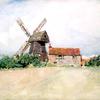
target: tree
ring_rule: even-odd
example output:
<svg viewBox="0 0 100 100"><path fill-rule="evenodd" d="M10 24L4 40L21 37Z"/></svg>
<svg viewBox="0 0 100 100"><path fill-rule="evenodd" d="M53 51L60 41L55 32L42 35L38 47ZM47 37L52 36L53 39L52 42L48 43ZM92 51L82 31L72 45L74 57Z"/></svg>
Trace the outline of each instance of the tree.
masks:
<svg viewBox="0 0 100 100"><path fill-rule="evenodd" d="M89 67L92 66L90 67L96 66L100 66L100 55L98 55L98 56L90 59L90 61L85 64L85 65Z"/></svg>
<svg viewBox="0 0 100 100"><path fill-rule="evenodd" d="M42 64L38 56L39 55L22 54L21 56L20 56L15 59L14 57L4 56L0 59L0 69L2 69L7 68L5 69L14 68L23 68L30 64L31 64L35 67L41 67L42 65Z"/></svg>

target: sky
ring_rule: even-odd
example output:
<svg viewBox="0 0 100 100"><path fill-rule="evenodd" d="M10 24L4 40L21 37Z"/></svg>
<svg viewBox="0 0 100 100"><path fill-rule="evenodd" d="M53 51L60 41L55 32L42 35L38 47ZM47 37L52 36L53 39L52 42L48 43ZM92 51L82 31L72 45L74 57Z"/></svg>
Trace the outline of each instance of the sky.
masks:
<svg viewBox="0 0 100 100"><path fill-rule="evenodd" d="M47 19L47 22L41 30L46 30L49 36L51 45L54 47L75 48L80 48L81 52L81 54L87 56L96 55L100 54L100 41L99 43L100 37L100 1L98 0L0 0L0 54L12 54L16 53L16 52L24 42L24 41L28 40L28 38L16 22L17 18L21 18L23 21L28 30L31 34L41 21L45 18Z"/></svg>

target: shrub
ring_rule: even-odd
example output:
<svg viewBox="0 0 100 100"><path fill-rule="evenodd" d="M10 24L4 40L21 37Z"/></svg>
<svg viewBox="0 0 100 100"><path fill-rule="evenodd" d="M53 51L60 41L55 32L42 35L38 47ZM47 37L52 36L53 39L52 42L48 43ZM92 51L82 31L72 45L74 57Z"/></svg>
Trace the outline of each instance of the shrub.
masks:
<svg viewBox="0 0 100 100"><path fill-rule="evenodd" d="M13 57L5 56L3 56L0 60L0 69L6 68L6 69L18 67L22 67L22 65L18 63L17 62Z"/></svg>
<svg viewBox="0 0 100 100"><path fill-rule="evenodd" d="M89 67L100 66L100 55L98 55L98 56L91 59L90 60L90 61L85 64L85 65Z"/></svg>
<svg viewBox="0 0 100 100"><path fill-rule="evenodd" d="M6 68L6 66L10 63L8 62L12 62L11 61L10 57L6 56L3 56L0 60L0 68L3 69L1 68Z"/></svg>
<svg viewBox="0 0 100 100"><path fill-rule="evenodd" d="M41 62L38 56L39 55L35 55L25 54L23 56L23 54L17 59L17 63L18 63L22 65L24 66L22 67L28 66L26 65L32 64L34 66L41 66Z"/></svg>
<svg viewBox="0 0 100 100"><path fill-rule="evenodd" d="M7 56L3 56L0 60L0 69L2 69L7 68L5 69L14 68L23 68L30 64L31 64L36 67L41 67L42 66L43 68L43 65L38 56L39 55L32 55L26 54L22 54L22 55L16 58Z"/></svg>

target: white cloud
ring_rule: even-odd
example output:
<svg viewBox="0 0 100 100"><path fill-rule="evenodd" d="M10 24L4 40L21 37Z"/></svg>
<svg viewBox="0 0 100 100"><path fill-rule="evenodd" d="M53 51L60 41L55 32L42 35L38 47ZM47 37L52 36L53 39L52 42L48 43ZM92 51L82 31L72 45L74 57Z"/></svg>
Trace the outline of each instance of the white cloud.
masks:
<svg viewBox="0 0 100 100"><path fill-rule="evenodd" d="M8 38L9 48L7 48L9 52L15 52L20 46L27 38L20 28L17 24L16 21L17 17L21 17L27 27L31 33L43 18L46 17L47 19L47 23L44 27L43 29L46 29L50 37L51 42L53 46L66 47L80 47L82 52L82 54L90 55L93 54L100 54L100 42L99 44L100 36L100 3L95 0L78 0L72 1L74 0L62 0L64 1L58 0L46 0L48 1L43 0L38 2L35 0L25 0L28 2L14 2L9 4L3 5L5 6L0 7L0 19L2 19L0 22L0 33L4 34L9 37ZM5 43L3 38L2 37L2 42Z"/></svg>
<svg viewBox="0 0 100 100"><path fill-rule="evenodd" d="M0 0L0 4L3 4L9 2L11 0Z"/></svg>

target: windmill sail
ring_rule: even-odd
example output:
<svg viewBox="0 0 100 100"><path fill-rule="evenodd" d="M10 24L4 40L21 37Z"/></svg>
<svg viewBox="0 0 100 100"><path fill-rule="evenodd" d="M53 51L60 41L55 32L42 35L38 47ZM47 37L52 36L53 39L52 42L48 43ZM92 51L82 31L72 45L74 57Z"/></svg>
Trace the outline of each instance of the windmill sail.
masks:
<svg viewBox="0 0 100 100"><path fill-rule="evenodd" d="M24 53L29 46L30 45L29 41L33 36L34 33L39 32L44 25L47 21L45 17L40 24L38 26L33 32L33 33L28 40L28 41L23 44L17 52L16 55L18 55ZM26 33L28 33L24 26L22 21L20 20L16 22L18 22L18 23ZM27 34L27 36L31 35L29 34L31 33Z"/></svg>
<svg viewBox="0 0 100 100"><path fill-rule="evenodd" d="M28 37L30 37L30 33L29 33L24 25L24 24L20 18L17 20L17 22L18 24Z"/></svg>
<svg viewBox="0 0 100 100"><path fill-rule="evenodd" d="M38 26L33 32L33 33L29 39L28 41L29 41L33 38L34 34L35 33L39 32L44 25L45 25L47 21L45 17Z"/></svg>
<svg viewBox="0 0 100 100"><path fill-rule="evenodd" d="M33 32L34 33L35 32L39 32L44 25L44 23L45 25L47 21L45 17L40 24L38 26Z"/></svg>
<svg viewBox="0 0 100 100"><path fill-rule="evenodd" d="M19 49L16 53L15 55L19 55L25 52L29 46L31 44L29 42L25 41L25 42Z"/></svg>

